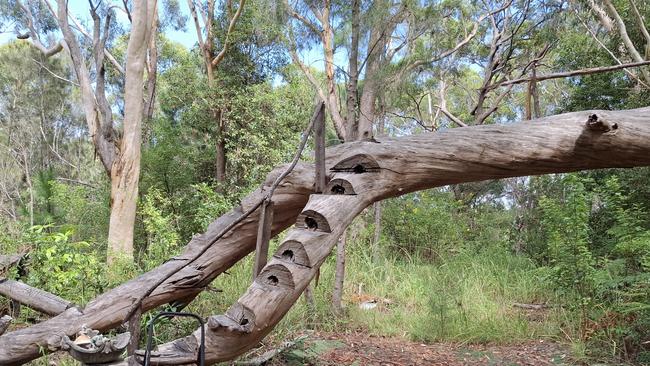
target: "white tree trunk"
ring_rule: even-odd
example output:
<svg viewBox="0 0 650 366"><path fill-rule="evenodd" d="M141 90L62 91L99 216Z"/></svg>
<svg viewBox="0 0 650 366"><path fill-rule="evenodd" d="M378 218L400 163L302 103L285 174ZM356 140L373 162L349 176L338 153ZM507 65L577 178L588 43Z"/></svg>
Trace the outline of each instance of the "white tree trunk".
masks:
<svg viewBox="0 0 650 366"><path fill-rule="evenodd" d="M144 99L143 80L146 54L150 39L152 27L155 18L156 0L135 1L132 13L132 26L127 49L126 73L124 98L125 102L124 130L123 137L120 144L118 156L114 159L111 171L111 211L108 236L109 254L108 259L110 264L118 255L132 260L133 255L133 239L138 193L138 188L140 169L142 122L144 114Z"/></svg>

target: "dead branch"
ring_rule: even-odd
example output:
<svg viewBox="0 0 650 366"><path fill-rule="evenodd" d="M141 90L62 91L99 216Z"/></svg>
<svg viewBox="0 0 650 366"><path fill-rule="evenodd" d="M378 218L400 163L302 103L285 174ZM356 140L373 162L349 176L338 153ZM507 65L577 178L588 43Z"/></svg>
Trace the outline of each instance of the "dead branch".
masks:
<svg viewBox="0 0 650 366"><path fill-rule="evenodd" d="M578 76L615 71L628 68L638 67L650 65L650 61L637 62L603 67L597 67L570 71L536 76L535 81L542 81L552 79L564 78ZM502 82L497 86L506 86L530 82L532 78L528 77L524 78L521 78L509 80Z"/></svg>
<svg viewBox="0 0 650 366"><path fill-rule="evenodd" d="M2 275L7 272L10 268L17 264L24 258L27 253L26 252L24 253L13 254L7 255L0 255L0 280Z"/></svg>
<svg viewBox="0 0 650 366"><path fill-rule="evenodd" d="M76 305L48 292L32 287L22 282L8 279L4 279L0 281L0 295L18 302L41 313L52 316L61 314L66 310Z"/></svg>
<svg viewBox="0 0 650 366"><path fill-rule="evenodd" d="M545 304L531 304L517 303L513 303L513 305L511 306L515 307L530 310L540 310L548 308L549 306Z"/></svg>

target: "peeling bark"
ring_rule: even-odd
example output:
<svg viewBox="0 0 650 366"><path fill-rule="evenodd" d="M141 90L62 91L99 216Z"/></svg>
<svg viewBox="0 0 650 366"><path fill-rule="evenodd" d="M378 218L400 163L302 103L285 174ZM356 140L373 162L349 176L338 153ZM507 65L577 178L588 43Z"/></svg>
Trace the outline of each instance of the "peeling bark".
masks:
<svg viewBox="0 0 650 366"><path fill-rule="evenodd" d="M282 244L304 249L302 264L293 261L283 252L276 253L248 290L225 315L209 317L207 334L207 363L230 359L249 349L272 330L301 294L353 218L375 201L419 190L457 183L526 175L567 172L588 169L650 165L650 107L626 111L585 111L543 118L526 123L469 127L413 136L347 143L329 149L327 162L332 180L325 191L336 194L311 195L314 191L313 165L298 165L278 188L273 198L275 209L272 233L276 234L301 219ZM62 335L74 335L83 325L104 331L121 325L140 290L181 261L190 258L245 209L258 202L281 171L274 170L264 185L244 200L241 206L216 220L203 235L196 236L181 254L161 266L98 297L81 310L73 308L42 323L0 336L0 365L17 365L39 357L41 348L56 350ZM253 250L256 242L258 210L210 247L206 253L164 283L142 303L143 312L159 305L200 292L217 276ZM160 347L161 358L177 365L180 359L196 359L197 337L197 333ZM332 191L333 183L346 181L355 194L345 189Z"/></svg>

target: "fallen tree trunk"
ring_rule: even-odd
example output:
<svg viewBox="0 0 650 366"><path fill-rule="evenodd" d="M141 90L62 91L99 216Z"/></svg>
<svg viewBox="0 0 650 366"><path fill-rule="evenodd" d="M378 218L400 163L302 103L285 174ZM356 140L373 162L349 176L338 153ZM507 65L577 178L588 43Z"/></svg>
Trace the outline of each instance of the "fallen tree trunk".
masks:
<svg viewBox="0 0 650 366"><path fill-rule="evenodd" d="M4 279L0 279L0 294L8 298L16 301L28 307L47 315L59 315L69 308L74 307L74 304L48 292L32 287L19 281Z"/></svg>
<svg viewBox="0 0 650 366"><path fill-rule="evenodd" d="M650 165L650 142L645 140L650 137L650 108L641 110L612 113L576 113L538 120L530 124L456 129L433 135L421 135L378 143L367 142L362 145L344 145L339 151L338 161L330 170L334 172L324 194L313 194L298 218L295 226L247 291L225 314L209 317L206 333L206 360L208 364L232 359L250 349L269 333L297 300L327 257L340 236L356 216L372 203L384 198L435 186L484 179L617 166ZM158 365L175 365L181 360L196 359L200 334L198 330L194 334L160 346L155 360Z"/></svg>
<svg viewBox="0 0 650 366"><path fill-rule="evenodd" d="M340 234L354 217L372 202L418 190L457 183L490 179L601 168L643 166L650 165L650 108L614 112L596 111L571 113L510 125L479 126L399 138L343 144L328 150L327 165L332 173L327 192L346 195L318 195L309 200L309 205L303 210L313 189L313 166L300 164L282 183L273 197L274 211L273 236L298 220L298 225L280 249L290 246L295 260L281 250L267 265L245 295L224 316L210 317L207 354L209 362L231 359L251 347L268 333L295 301L314 275ZM16 365L39 357L39 346L56 350L63 334L72 335L84 324L95 329L106 330L124 322L127 311L138 296L138 292L176 263L188 259L241 212L259 201L265 192L263 186L244 200L241 207L216 220L205 234L195 237L182 254L159 267L100 296L82 310L73 308L45 322L0 336L0 365ZM256 241L258 210L220 239L197 260L166 281L142 303L144 310L177 299L197 294L219 274L253 250ZM195 357L196 334L162 347L162 359L177 360L184 357ZM264 186L268 187L280 171L276 169ZM295 263L300 257L309 262Z"/></svg>

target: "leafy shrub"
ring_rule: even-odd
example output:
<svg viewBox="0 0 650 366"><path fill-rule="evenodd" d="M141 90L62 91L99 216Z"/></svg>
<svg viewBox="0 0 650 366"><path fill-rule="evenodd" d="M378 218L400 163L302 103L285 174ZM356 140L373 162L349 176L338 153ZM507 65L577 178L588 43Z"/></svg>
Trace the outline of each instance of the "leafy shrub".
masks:
<svg viewBox="0 0 650 366"><path fill-rule="evenodd" d="M53 228L50 224L45 226L34 226L26 234L26 239L32 243L32 250L29 255L29 271L27 282L33 286L58 295L70 301L81 304L93 297L103 289L104 273L104 264L98 260L97 247L92 243L81 241L72 241L73 232L69 230L62 232L48 231Z"/></svg>

